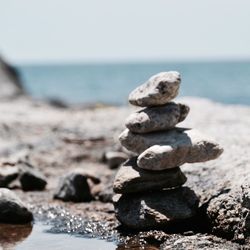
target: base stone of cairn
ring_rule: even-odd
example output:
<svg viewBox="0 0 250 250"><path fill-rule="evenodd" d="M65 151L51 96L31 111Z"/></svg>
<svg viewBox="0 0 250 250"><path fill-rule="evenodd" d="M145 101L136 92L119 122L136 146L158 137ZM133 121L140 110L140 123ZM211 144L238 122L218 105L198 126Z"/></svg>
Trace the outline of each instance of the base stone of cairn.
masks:
<svg viewBox="0 0 250 250"><path fill-rule="evenodd" d="M186 118L189 112L189 107L183 104L178 104L171 101L177 96L180 86L181 80L180 73L173 71L168 72L163 72L151 77L148 81L135 89L129 96L129 102L133 105L142 107L144 108L130 115L127 119L125 124L127 128L119 137L121 144L128 150L138 155L130 159L120 167L115 178L113 188L115 193L120 194L119 199L114 202L117 219L124 225L131 228L140 230L143 229L166 228L171 227L174 223L189 219L195 215L198 209L199 201L197 197L193 191L187 187L183 187L187 179L179 167L185 163L203 162L215 159L221 155L223 150L217 143L193 129L174 127Z"/></svg>
<svg viewBox="0 0 250 250"><path fill-rule="evenodd" d="M197 206L198 208L199 201L197 197L193 191L187 187L181 187L183 188L178 188L167 190L127 194L122 195L118 202L117 211L117 217L120 222L128 227L135 229L147 229L167 227L171 226L175 222L182 220L188 219L196 214Z"/></svg>

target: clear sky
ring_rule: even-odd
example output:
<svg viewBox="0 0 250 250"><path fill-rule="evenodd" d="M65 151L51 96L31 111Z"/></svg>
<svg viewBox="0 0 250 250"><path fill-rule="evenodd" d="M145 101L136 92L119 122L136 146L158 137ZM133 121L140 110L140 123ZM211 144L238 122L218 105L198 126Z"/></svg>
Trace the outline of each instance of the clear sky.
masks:
<svg viewBox="0 0 250 250"><path fill-rule="evenodd" d="M250 59L250 0L122 0L7 0L0 0L0 52L13 62L43 62L52 61L56 62L79 61L115 61L188 60L231 59Z"/></svg>

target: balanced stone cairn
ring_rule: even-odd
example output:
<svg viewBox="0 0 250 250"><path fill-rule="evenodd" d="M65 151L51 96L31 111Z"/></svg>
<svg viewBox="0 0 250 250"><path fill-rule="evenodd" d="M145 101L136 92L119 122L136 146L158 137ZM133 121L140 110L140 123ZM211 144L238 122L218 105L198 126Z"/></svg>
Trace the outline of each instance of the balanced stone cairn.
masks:
<svg viewBox="0 0 250 250"><path fill-rule="evenodd" d="M203 162L215 159L221 155L223 150L217 143L210 139L206 138L201 134L193 129L174 127L186 118L189 112L189 107L183 104L178 104L171 101L178 95L181 79L179 72L170 71L172 72L163 72L153 76L146 82L132 91L129 97L129 101L132 105L139 106L144 108L130 115L126 121L126 129L122 133L119 138L122 145L128 150L133 152L135 156L131 158L120 167L115 178L113 188L115 193L120 194L119 199L114 200L116 215L119 221L124 225L131 228L138 229L168 228L176 222L181 222L195 216L198 208L199 200L193 191L187 187L182 187L187 179L179 167L185 163Z"/></svg>

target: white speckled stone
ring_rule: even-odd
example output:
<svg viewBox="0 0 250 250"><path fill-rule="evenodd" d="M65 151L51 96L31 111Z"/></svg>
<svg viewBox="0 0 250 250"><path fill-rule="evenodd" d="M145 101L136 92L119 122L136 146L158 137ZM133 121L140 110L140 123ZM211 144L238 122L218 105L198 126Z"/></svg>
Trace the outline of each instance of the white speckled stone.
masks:
<svg viewBox="0 0 250 250"><path fill-rule="evenodd" d="M157 74L153 76L146 82L138 87L130 93L129 97L129 101L132 105L145 107L158 106L163 105L169 102L177 96L181 82L181 78L179 73L175 71L170 71L168 72L162 72Z"/></svg>
<svg viewBox="0 0 250 250"><path fill-rule="evenodd" d="M132 114L127 118L126 122L126 126L131 132L138 133L149 133L147 132L166 130L173 128L180 122L181 122L185 119L189 112L189 107L185 105L173 103L169 103L163 106L146 108Z"/></svg>

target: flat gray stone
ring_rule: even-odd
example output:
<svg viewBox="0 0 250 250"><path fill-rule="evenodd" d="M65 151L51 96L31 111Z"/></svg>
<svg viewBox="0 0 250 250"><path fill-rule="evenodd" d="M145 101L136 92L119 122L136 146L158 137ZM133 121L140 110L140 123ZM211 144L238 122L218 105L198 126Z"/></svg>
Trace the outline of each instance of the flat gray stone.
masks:
<svg viewBox="0 0 250 250"><path fill-rule="evenodd" d="M17 223L24 224L32 221L33 220L33 216L32 214L27 208L24 204L14 192L9 190L9 189L4 188L0 188L0 222L3 223L11 223L15 224Z"/></svg>
<svg viewBox="0 0 250 250"><path fill-rule="evenodd" d="M147 229L163 228L163 226L166 230L168 226L172 226L175 222L179 222L183 220L188 219L192 217L196 214L198 207L199 200L193 191L186 187L183 187L171 190L140 193L126 194L122 195L118 201L114 203L116 215L119 221L124 225L128 227L140 230Z"/></svg>
<svg viewBox="0 0 250 250"><path fill-rule="evenodd" d="M137 163L140 168L151 170L161 170L175 167L187 163L203 162L215 159L222 154L223 150L217 143L210 139L205 137L197 131L189 129L176 128L168 131L148 133L149 134L139 134L133 133L126 129L119 137L121 144L127 149L139 154Z"/></svg>
<svg viewBox="0 0 250 250"><path fill-rule="evenodd" d="M181 122L185 119L189 112L189 107L185 105L181 104L171 103L165 104L167 105L156 107L146 108L132 114L127 118L126 122L126 126L131 132L138 133L146 133L156 131L166 130L174 128L177 124Z"/></svg>
<svg viewBox="0 0 250 250"><path fill-rule="evenodd" d="M174 71L170 71L168 72L162 72L157 74L153 76L146 82L131 92L129 96L129 102L133 105L140 106L144 107L157 106L163 105L169 102L177 96L181 82L181 78L179 73Z"/></svg>
<svg viewBox="0 0 250 250"><path fill-rule="evenodd" d="M137 158L135 157L124 163L118 171L114 181L114 185L113 188L115 193L125 194L126 193L146 192L147 191L160 190L179 187L185 183L187 179L185 175L181 171L179 167L168 170L160 171L153 171L145 170L138 168L136 162Z"/></svg>

